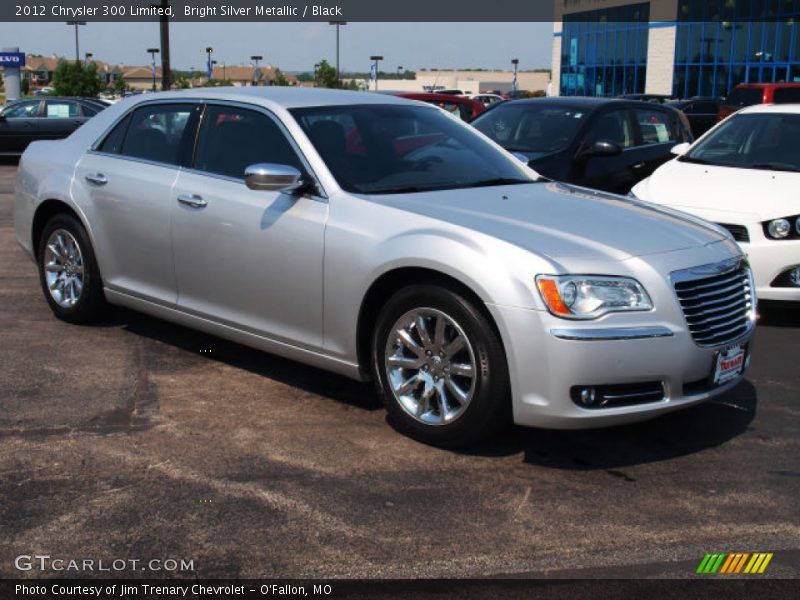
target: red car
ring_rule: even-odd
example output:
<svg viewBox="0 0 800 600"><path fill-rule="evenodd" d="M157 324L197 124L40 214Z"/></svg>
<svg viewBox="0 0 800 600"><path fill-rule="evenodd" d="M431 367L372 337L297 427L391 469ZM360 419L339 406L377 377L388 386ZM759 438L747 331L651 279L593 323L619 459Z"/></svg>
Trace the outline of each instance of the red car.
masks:
<svg viewBox="0 0 800 600"><path fill-rule="evenodd" d="M485 111L486 107L480 102L464 97L445 94L430 93L397 92L392 94L404 98L422 101L433 104L458 116L467 123Z"/></svg>
<svg viewBox="0 0 800 600"><path fill-rule="evenodd" d="M721 121L731 114L746 106L761 104L771 104L800 103L800 83L747 83L737 85L720 105L717 115L717 122Z"/></svg>

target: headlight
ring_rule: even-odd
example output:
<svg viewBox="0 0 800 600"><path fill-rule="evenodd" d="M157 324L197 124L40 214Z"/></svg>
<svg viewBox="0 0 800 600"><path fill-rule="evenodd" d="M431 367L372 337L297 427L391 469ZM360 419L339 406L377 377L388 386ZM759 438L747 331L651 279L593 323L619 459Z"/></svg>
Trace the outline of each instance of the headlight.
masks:
<svg viewBox="0 0 800 600"><path fill-rule="evenodd" d="M624 277L577 275L563 275L559 276L539 275L536 279L537 287L550 312L556 316L572 319L594 319L611 312L636 311L652 310L653 305L646 291L636 280Z"/></svg>
<svg viewBox="0 0 800 600"><path fill-rule="evenodd" d="M795 229L798 235L800 235L800 218L799 216L796 220L795 225Z"/></svg>
<svg viewBox="0 0 800 600"><path fill-rule="evenodd" d="M780 239L787 237L791 231L791 225L788 219L782 218L780 219L776 219L769 222L767 227L769 235L773 238Z"/></svg>

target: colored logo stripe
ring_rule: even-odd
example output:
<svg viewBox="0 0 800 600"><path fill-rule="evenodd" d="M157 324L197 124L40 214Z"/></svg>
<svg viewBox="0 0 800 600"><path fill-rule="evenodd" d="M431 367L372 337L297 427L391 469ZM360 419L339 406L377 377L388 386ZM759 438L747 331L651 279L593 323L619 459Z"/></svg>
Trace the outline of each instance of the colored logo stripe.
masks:
<svg viewBox="0 0 800 600"><path fill-rule="evenodd" d="M696 571L699 574L736 574L740 573L749 574L762 574L773 557L773 553L732 553L728 554L724 553L706 553Z"/></svg>

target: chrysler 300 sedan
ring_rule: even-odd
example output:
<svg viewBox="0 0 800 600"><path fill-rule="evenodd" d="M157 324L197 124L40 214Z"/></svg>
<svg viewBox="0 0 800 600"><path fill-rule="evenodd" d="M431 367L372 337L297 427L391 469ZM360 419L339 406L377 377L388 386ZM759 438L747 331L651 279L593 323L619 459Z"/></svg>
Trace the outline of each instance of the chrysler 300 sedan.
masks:
<svg viewBox="0 0 800 600"><path fill-rule="evenodd" d="M127 99L105 110L65 140L33 143L21 159L16 186L15 228L19 241L38 266L44 296L57 317L74 323L96 320L107 303L124 306L358 379L373 379L397 429L428 443L446 446L465 445L494 432L510 420L523 425L557 428L585 428L640 420L701 402L728 390L742 378L748 363L755 307L750 270L738 245L716 226L666 208L544 180L482 134L427 105L385 95L285 88L233 88L156 94Z"/></svg>

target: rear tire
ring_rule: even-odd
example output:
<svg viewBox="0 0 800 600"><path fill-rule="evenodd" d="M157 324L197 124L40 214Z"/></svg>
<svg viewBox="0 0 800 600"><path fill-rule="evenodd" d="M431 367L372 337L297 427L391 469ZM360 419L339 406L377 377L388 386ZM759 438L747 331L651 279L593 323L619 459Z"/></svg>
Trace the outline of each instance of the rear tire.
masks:
<svg viewBox="0 0 800 600"><path fill-rule="evenodd" d="M438 285L420 284L401 289L390 298L378 315L371 346L372 371L378 392L398 430L419 441L441 447L459 447L469 445L494 434L510 422L511 411L508 370L504 351L493 324L472 302L460 294Z"/></svg>
<svg viewBox="0 0 800 600"><path fill-rule="evenodd" d="M70 214L56 214L46 223L39 241L38 254L38 262L40 281L45 298L54 314L60 319L73 323L88 323L97 321L103 316L106 306L102 282L92 247L85 229L80 222Z"/></svg>

